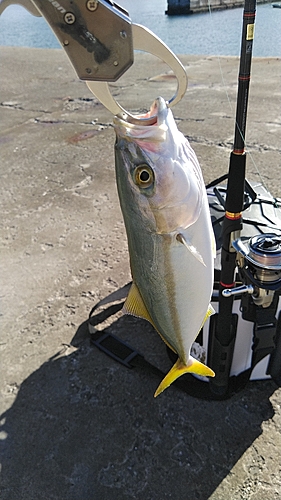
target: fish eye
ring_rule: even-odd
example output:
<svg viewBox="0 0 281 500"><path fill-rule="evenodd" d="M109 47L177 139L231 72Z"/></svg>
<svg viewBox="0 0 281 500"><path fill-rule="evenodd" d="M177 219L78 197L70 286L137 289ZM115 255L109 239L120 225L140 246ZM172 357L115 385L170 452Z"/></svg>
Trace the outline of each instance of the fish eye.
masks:
<svg viewBox="0 0 281 500"><path fill-rule="evenodd" d="M144 188L150 187L153 184L154 180L154 175L153 171L148 165L144 164L143 165L139 165L135 170L135 181L138 186Z"/></svg>

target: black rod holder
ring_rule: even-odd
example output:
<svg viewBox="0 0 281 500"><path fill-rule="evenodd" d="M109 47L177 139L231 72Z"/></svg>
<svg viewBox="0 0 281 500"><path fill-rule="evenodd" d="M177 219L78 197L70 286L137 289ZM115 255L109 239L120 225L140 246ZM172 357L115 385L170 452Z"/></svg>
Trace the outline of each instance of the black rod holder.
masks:
<svg viewBox="0 0 281 500"><path fill-rule="evenodd" d="M244 152L247 111L248 103L254 29L256 6L256 0L245 0L244 6L239 75L234 140L234 145L230 157L226 200L225 205L225 213L222 230L221 272L220 279L219 308L214 328L209 333L208 365L215 370L218 366L224 364L224 369L220 372L218 377L214 377L209 383L211 392L215 395L221 397L226 394L228 390L229 378L235 343L237 321L232 313L233 297L223 297L222 290L235 286L236 253L231 246L232 234L242 230L242 213L244 198L244 191L246 160L246 156Z"/></svg>

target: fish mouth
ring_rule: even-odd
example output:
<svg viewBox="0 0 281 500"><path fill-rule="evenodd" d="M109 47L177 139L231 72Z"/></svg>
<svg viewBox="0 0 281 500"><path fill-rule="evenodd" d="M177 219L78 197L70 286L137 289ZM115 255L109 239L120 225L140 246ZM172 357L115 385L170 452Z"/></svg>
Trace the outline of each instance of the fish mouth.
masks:
<svg viewBox="0 0 281 500"><path fill-rule="evenodd" d="M135 115L134 119L124 113L124 114L115 116L113 122L116 134L118 138L124 138L134 140L154 141L159 142L165 141L166 137L166 133L168 129L167 124L167 117L170 110L168 107L168 103L161 97L157 97L151 106L150 110L144 114Z"/></svg>
<svg viewBox="0 0 281 500"><path fill-rule="evenodd" d="M132 115L128 115L125 113L119 114L114 117L114 124L124 123L129 128L133 128L137 126L143 126L145 127L153 125L158 124L160 119L162 115L167 113L168 109L168 104L163 97L159 96L154 101L151 106L149 111L147 113L137 114L132 117Z"/></svg>

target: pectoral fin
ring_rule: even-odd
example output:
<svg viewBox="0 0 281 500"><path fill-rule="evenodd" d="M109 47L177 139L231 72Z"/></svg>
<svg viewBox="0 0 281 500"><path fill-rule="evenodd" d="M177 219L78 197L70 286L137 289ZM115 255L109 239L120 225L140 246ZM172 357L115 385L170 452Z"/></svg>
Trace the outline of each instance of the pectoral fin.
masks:
<svg viewBox="0 0 281 500"><path fill-rule="evenodd" d="M186 373L194 373L201 376L214 377L215 375L212 369L202 363L194 358L190 356L189 361L187 366L178 358L177 362L174 365L162 381L156 391L153 397L156 397L172 384L175 380L181 376Z"/></svg>
<svg viewBox="0 0 281 500"><path fill-rule="evenodd" d="M178 241L185 245L185 246L188 250L200 263L206 267L206 265L201 254L200 254L196 248L183 234L179 233L176 237L177 241Z"/></svg>

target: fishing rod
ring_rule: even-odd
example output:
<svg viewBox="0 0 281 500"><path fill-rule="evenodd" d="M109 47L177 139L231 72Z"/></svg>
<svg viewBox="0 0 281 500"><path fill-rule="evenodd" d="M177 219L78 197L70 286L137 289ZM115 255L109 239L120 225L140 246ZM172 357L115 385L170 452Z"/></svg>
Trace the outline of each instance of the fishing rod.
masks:
<svg viewBox="0 0 281 500"><path fill-rule="evenodd" d="M245 0L244 6L241 49L239 74L234 141L233 149L230 155L227 189L225 203L225 213L222 228L221 268L219 290L219 313L212 316L208 349L208 363L215 372L217 377L209 381L211 393L221 398L227 393L230 372L234 349L238 317L232 311L234 298L231 294L225 295L225 291L235 287L236 252L231 243L239 237L242 227L242 213L244 201L244 192L246 161L245 144L245 137L250 78L256 7L256 0Z"/></svg>

